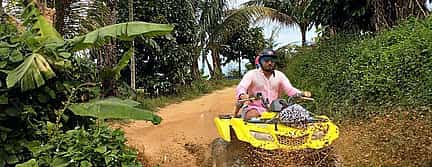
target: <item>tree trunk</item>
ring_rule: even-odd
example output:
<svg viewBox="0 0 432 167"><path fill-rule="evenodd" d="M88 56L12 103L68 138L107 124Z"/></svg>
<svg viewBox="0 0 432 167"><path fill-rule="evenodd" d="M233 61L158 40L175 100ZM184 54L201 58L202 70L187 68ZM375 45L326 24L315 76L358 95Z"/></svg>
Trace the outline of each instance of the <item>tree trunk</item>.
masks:
<svg viewBox="0 0 432 167"><path fill-rule="evenodd" d="M0 8L1 6L0 11L0 24L3 24L4 23L3 19L4 21L4 15L3 17L4 11L3 12L4 9L3 4L3 0L0 0Z"/></svg>
<svg viewBox="0 0 432 167"><path fill-rule="evenodd" d="M101 54L102 52L102 60L104 62L100 64L103 66L99 68L107 70L112 69L117 62L117 57L116 40L112 40L111 42L102 47ZM119 94L116 80L114 78L110 77L106 77L106 81L103 81L102 89L104 90L104 97L115 96ZM116 24L117 20L117 0L107 0L106 3L109 9L109 12L107 20L104 26L115 24Z"/></svg>
<svg viewBox="0 0 432 167"><path fill-rule="evenodd" d="M207 65L210 75L210 76L214 76L214 72L215 74L214 69L213 67L212 69L212 66L209 62L207 58L207 56L203 56L203 59Z"/></svg>
<svg viewBox="0 0 432 167"><path fill-rule="evenodd" d="M306 37L307 25L305 24L300 24L301 37L302 41L302 46L306 46Z"/></svg>
<svg viewBox="0 0 432 167"><path fill-rule="evenodd" d="M104 56L104 60L106 60L104 65L107 67L113 67L113 65L117 63L117 57L116 40L113 39L112 41L103 47ZM116 24L117 20L117 0L107 0L107 5L110 10L109 9L109 13L107 21L105 26L109 25Z"/></svg>
<svg viewBox="0 0 432 167"><path fill-rule="evenodd" d="M131 67L130 65L131 71L131 88L134 90L136 90L136 74L135 57L134 52L132 52L131 63ZM132 22L133 20L133 0L129 0L128 2L129 14L129 22ZM132 48L134 51L134 41L132 41Z"/></svg>
<svg viewBox="0 0 432 167"><path fill-rule="evenodd" d="M242 75L241 74L241 59L242 61L241 51L239 51L239 77L240 79Z"/></svg>
<svg viewBox="0 0 432 167"><path fill-rule="evenodd" d="M220 60L219 53L217 48L213 48L212 51L212 58L213 68L214 72L212 78L216 79L217 80L222 79L222 73Z"/></svg>
<svg viewBox="0 0 432 167"><path fill-rule="evenodd" d="M200 80L201 79L201 75L199 69L198 60L200 56L201 51L202 51L201 47L197 44L193 46L195 47L192 57L192 61L191 70L193 79L198 80Z"/></svg>
<svg viewBox="0 0 432 167"><path fill-rule="evenodd" d="M58 32L62 35L66 34L65 33L64 28L65 28L65 24L64 20L66 15L68 15L70 6L72 2L72 0L58 0L55 6L56 10L55 23L55 27Z"/></svg>
<svg viewBox="0 0 432 167"><path fill-rule="evenodd" d="M194 55L193 57L192 64L192 69L191 67L193 77L195 80L199 80L200 79L200 75L198 63L198 59L197 56Z"/></svg>

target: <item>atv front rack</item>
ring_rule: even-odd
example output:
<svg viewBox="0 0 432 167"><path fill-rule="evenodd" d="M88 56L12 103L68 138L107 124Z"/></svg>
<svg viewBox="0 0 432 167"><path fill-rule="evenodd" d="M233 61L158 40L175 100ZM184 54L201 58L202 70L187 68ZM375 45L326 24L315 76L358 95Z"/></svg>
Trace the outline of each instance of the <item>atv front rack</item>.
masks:
<svg viewBox="0 0 432 167"><path fill-rule="evenodd" d="M246 122L251 123L257 123L274 124L276 123L281 124L288 124L311 123L317 123L326 122L330 120L322 118L317 118L309 119L305 121L284 121L277 119L271 118L273 119L271 119L253 118L252 119L246 120ZM221 119L230 119L235 118L231 115L227 114L225 115L219 115L218 117Z"/></svg>

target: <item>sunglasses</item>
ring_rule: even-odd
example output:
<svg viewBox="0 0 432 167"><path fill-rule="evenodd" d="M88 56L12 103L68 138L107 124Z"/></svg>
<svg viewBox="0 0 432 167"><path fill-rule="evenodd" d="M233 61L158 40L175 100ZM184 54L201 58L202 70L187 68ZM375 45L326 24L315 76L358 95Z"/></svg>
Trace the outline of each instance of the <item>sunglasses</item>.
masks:
<svg viewBox="0 0 432 167"><path fill-rule="evenodd" d="M275 62L278 60L276 58L270 57L263 57L262 56L261 61L266 62L273 61L271 62Z"/></svg>

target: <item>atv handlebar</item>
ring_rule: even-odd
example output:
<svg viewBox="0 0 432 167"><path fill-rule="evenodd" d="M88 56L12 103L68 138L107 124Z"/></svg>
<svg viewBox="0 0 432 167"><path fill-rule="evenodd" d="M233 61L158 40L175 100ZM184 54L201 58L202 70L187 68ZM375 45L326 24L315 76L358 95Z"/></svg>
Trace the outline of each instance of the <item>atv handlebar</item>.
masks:
<svg viewBox="0 0 432 167"><path fill-rule="evenodd" d="M300 97L300 99L312 101L314 101L314 99L309 97Z"/></svg>
<svg viewBox="0 0 432 167"><path fill-rule="evenodd" d="M262 98L254 97L249 97L251 98L242 99L238 100L238 102L242 102L254 100L259 100Z"/></svg>
<svg viewBox="0 0 432 167"><path fill-rule="evenodd" d="M238 102L242 102L256 100L260 100L263 98L260 96L256 97L252 97L244 99L239 99ZM290 101L294 98L299 98L303 100L314 101L314 99L309 97L290 97L289 96L288 101Z"/></svg>

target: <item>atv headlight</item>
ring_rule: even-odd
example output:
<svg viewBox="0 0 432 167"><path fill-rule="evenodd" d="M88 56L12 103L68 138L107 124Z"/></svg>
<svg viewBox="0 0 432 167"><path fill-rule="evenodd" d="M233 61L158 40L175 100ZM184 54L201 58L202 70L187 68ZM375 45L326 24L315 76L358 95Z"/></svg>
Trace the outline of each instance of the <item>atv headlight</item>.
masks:
<svg viewBox="0 0 432 167"><path fill-rule="evenodd" d="M253 131L250 131L250 133L255 139L259 140L270 141L274 141L272 135L265 133Z"/></svg>
<svg viewBox="0 0 432 167"><path fill-rule="evenodd" d="M316 130L318 131L313 132L312 136L312 140L318 140L323 138L326 134L326 132L321 130Z"/></svg>

